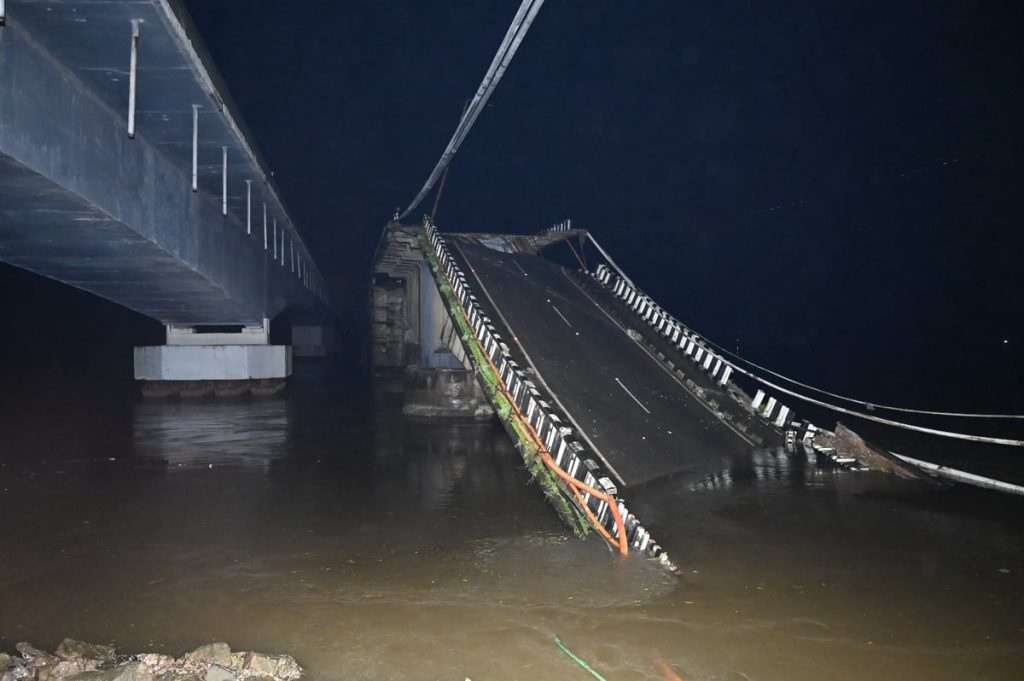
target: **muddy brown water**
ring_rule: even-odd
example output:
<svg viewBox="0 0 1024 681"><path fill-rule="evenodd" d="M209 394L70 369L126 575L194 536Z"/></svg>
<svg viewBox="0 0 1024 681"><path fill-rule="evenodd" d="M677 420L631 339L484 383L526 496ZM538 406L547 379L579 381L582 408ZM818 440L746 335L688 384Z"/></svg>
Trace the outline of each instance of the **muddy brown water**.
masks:
<svg viewBox="0 0 1024 681"><path fill-rule="evenodd" d="M313 679L591 679L552 642L555 635L608 679L705 679L1024 679L1024 502L964 488L936 489L870 474L837 473L785 456L754 452L723 462L721 473L702 480L669 479L630 491L631 505L684 570L677 578L639 559L620 560L596 539L580 542L568 533L528 479L504 432L494 424L434 423L403 419L393 397L301 365L287 396L260 400L157 402L98 398L87 391L59 405L43 400L6 410L0 444L0 648L10 651L20 639L53 648L65 636L113 644L125 651L181 652L202 643L223 639L235 648L294 654Z"/></svg>

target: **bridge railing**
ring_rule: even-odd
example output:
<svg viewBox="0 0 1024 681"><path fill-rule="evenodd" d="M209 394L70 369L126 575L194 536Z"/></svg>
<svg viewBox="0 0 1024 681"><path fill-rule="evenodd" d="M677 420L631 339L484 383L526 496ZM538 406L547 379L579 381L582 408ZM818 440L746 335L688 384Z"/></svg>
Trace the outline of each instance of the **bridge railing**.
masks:
<svg viewBox="0 0 1024 681"><path fill-rule="evenodd" d="M601 263L589 274L609 289L656 331L667 338L723 386L731 383L735 375L743 376L757 386L754 397L742 401L770 425L785 433L788 442L795 441L798 434L802 442L811 442L819 429L809 422L798 420L792 409L782 403L781 398L771 395L784 395L830 412L852 416L891 427L947 438L979 443L1018 447L1024 447L1024 440L939 429L884 417L869 412L883 410L911 414L955 418L1022 420L1024 415L947 412L881 405L854 399L798 382L733 355L733 360L738 360L747 366L725 359L722 355L723 350L684 325L665 311L627 279L621 270L614 271L608 265ZM864 411L840 405L838 401L859 405ZM779 384L788 383L803 390L802 393ZM809 396L806 392L814 392L829 400ZM769 380L759 373L771 375L773 379ZM833 458L840 461L832 451ZM728 391L735 398L734 391Z"/></svg>
<svg viewBox="0 0 1024 681"><path fill-rule="evenodd" d="M612 543L620 543L657 560L670 569L674 567L667 555L630 511L608 473L573 435L572 430L564 425L569 420L557 413L515 361L510 350L473 293L462 270L451 255L444 239L431 223L424 226L427 239L439 264L439 274L452 290L486 359L494 369L501 392L507 395L536 437L536 442L542 454L548 454L559 475L575 493L577 505Z"/></svg>
<svg viewBox="0 0 1024 681"><path fill-rule="evenodd" d="M734 382L737 366L717 352L709 342L666 311L649 296L602 262L589 274L619 299L655 332L686 356L715 383L723 388L732 385L738 390L726 391L735 399L742 400L744 406L766 423L779 431L784 435L787 446L793 447L799 441L811 447L816 433L822 430L809 421L797 419L794 411L775 397L758 388L752 399ZM822 449L818 452L829 455L839 463L849 463L846 459L836 456L834 451Z"/></svg>

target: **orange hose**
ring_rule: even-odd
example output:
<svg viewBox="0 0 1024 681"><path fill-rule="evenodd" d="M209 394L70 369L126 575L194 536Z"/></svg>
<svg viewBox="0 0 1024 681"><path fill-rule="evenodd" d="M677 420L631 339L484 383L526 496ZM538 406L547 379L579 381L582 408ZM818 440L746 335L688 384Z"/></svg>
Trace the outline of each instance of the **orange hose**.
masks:
<svg viewBox="0 0 1024 681"><path fill-rule="evenodd" d="M575 479L557 465L551 458L549 453L541 446L541 457L544 462L553 472L571 485L574 489L579 488L602 500L607 503L615 521L619 536L617 541L620 554L624 556L628 555L628 546L624 524L615 500L605 493L595 489ZM582 504L585 510L593 518L588 505ZM596 527L604 529L600 523L595 523Z"/></svg>
<svg viewBox="0 0 1024 681"><path fill-rule="evenodd" d="M611 545L616 545L616 541L603 525L600 523L587 504L577 488L573 485L569 485L569 488L581 506L585 511L591 523L595 528L605 539Z"/></svg>
<svg viewBox="0 0 1024 681"><path fill-rule="evenodd" d="M557 465L552 458L530 422L523 414L507 389L497 368L486 353L475 333L470 334L481 355L494 372L502 393L508 400L523 425L528 429L528 433L540 453L542 461L547 465L549 469L564 480L570 485L591 521L610 543L616 543L610 534L596 518L580 496L577 490L581 489L606 503L611 511L619 535L617 543L620 555L628 556L628 543L624 523L615 500L604 492L591 487L571 476ZM468 324L469 317L462 303L452 296ZM454 289L442 269L438 271L444 278L454 294Z"/></svg>
<svg viewBox="0 0 1024 681"><path fill-rule="evenodd" d="M671 681L684 681L684 679L671 669L665 661L659 658L658 661L658 665L663 674Z"/></svg>

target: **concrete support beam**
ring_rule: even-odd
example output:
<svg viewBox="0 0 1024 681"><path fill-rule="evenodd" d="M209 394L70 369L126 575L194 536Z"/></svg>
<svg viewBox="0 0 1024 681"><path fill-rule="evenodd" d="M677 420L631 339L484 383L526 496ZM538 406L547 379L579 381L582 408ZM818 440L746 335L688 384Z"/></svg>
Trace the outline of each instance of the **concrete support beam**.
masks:
<svg viewBox="0 0 1024 681"><path fill-rule="evenodd" d="M239 332L202 332L193 326L167 325L166 330L166 343L170 346L184 346L245 345L267 345L269 341L269 319L264 319L262 325L254 326L243 326Z"/></svg>

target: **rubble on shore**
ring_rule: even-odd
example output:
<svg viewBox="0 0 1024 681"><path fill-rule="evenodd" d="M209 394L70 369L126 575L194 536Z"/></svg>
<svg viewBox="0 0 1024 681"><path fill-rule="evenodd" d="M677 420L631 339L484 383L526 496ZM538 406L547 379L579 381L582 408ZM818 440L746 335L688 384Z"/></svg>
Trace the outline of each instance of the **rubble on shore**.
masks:
<svg viewBox="0 0 1024 681"><path fill-rule="evenodd" d="M129 655L119 654L113 647L65 639L52 655L26 643L17 643L18 654L0 653L0 681L295 681L302 676L302 670L293 657L286 655L271 655L255 652L232 652L227 643L213 643L202 646L177 658L165 654L149 653Z"/></svg>

